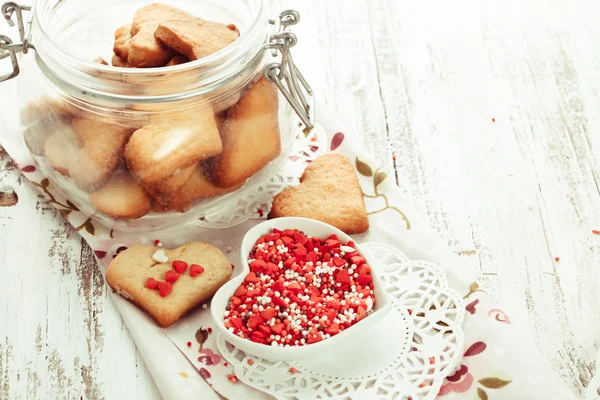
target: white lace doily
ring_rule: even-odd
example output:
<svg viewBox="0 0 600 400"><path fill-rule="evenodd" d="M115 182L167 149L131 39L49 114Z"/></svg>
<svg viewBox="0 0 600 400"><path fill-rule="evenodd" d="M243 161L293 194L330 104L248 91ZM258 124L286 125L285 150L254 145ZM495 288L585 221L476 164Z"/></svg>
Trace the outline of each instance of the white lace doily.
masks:
<svg viewBox="0 0 600 400"><path fill-rule="evenodd" d="M274 362L254 357L235 348L220 337L216 340L220 352L234 368L235 375L243 382L257 389L272 395L279 399L320 399L339 398L356 400L395 399L427 400L435 398L445 377L453 373L462 353L464 339L461 326L464 318L464 304L462 298L448 287L445 275L439 267L429 262L409 260L404 254L394 247L383 243L368 243L360 246L379 262L372 271L382 275L388 293L392 298L394 309L383 320L376 323L362 337L354 339L352 348L340 349L309 360L283 362Z"/></svg>
<svg viewBox="0 0 600 400"><path fill-rule="evenodd" d="M273 197L287 187L297 184L306 164L310 162L327 151L327 135L321 126L317 124L307 135L300 129L293 143L290 157L279 173L259 186L253 191L243 196L234 204L213 214L206 215L202 219L192 222L195 226L217 229L225 229L242 223L253 218L261 218L267 215L271 208Z"/></svg>

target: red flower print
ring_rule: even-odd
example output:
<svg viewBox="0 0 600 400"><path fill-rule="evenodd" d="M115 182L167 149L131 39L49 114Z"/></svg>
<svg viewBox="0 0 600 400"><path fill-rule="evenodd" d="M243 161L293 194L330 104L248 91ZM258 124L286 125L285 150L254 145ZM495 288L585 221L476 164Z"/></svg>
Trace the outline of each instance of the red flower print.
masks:
<svg viewBox="0 0 600 400"><path fill-rule="evenodd" d="M337 132L333 137L330 146L330 150L333 151L337 149L342 143L344 139L345 135L341 132Z"/></svg>
<svg viewBox="0 0 600 400"><path fill-rule="evenodd" d="M479 303L479 299L477 299L465 306L466 311L467 311L472 315L476 313L476 309L475 306Z"/></svg>
<svg viewBox="0 0 600 400"><path fill-rule="evenodd" d="M107 255L106 251L96 250L94 250L95 255L99 258L102 259Z"/></svg>
<svg viewBox="0 0 600 400"><path fill-rule="evenodd" d="M469 390L473 383L474 379L472 375L468 372L468 368L466 365L462 365L453 375L447 377L446 379L448 382L441 386L438 396L443 396L453 392L458 393L463 393Z"/></svg>
<svg viewBox="0 0 600 400"><path fill-rule="evenodd" d="M208 379L211 378L211 374L210 373L207 369L203 368L200 368L199 371L200 376L204 379Z"/></svg>
<svg viewBox="0 0 600 400"><path fill-rule="evenodd" d="M203 363L208 366L212 365L216 365L220 363L221 358L219 355L214 353L211 349L205 348L200 352L204 354L199 357L198 356L198 361Z"/></svg>
<svg viewBox="0 0 600 400"><path fill-rule="evenodd" d="M488 316L492 317L497 321L501 323L508 324L510 324L510 320L506 313L503 311L499 309L493 309L488 312Z"/></svg>
<svg viewBox="0 0 600 400"><path fill-rule="evenodd" d="M480 354L481 353L486 349L487 345L483 342L479 341L474 343L465 351L464 356L464 357L468 357Z"/></svg>
<svg viewBox="0 0 600 400"><path fill-rule="evenodd" d="M33 165L28 165L20 169L22 170L20 171L28 173L36 171L36 167Z"/></svg>

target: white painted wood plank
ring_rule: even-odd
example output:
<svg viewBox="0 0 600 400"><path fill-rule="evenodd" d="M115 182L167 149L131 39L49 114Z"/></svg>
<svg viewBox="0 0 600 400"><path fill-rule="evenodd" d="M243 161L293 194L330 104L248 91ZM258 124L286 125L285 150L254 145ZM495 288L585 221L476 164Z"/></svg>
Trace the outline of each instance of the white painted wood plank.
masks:
<svg viewBox="0 0 600 400"><path fill-rule="evenodd" d="M589 1L548 3L508 1L501 4L470 1L456 3L387 1L331 1L306 10L321 16L316 28L319 40L313 61L325 66L326 97L339 116L358 132L362 140L386 167L392 163L391 154L396 153L395 168L400 186L453 249L479 268L486 287L505 306L513 321L535 336L539 347L573 387L580 391L591 375L593 355L598 346L598 318L584 317L598 314L598 238L590 233L599 222L598 168L600 136L596 134L598 122L599 57L596 51L599 31L593 20L599 4Z"/></svg>
<svg viewBox="0 0 600 400"><path fill-rule="evenodd" d="M0 184L14 187L20 200L14 207L0 207L0 268L5 290L0 303L0 399L82 398L86 399L117 398L160 399L159 394L114 305L108 297L103 279L88 246L82 244L82 239L38 193L11 163L5 152L0 149Z"/></svg>

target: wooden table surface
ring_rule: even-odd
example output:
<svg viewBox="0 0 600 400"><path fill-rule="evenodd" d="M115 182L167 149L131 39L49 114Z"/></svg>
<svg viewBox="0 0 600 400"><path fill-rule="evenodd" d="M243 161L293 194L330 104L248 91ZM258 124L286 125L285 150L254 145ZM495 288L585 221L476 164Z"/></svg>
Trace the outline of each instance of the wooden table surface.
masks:
<svg viewBox="0 0 600 400"><path fill-rule="evenodd" d="M345 132L375 155L383 166L395 175L400 186L449 247L477 269L482 285L496 297L516 325L535 337L538 347L576 392L581 393L595 369L593 361L600 339L600 238L591 231L600 228L600 44L600 1L527 0L439 2L342 0L293 2L275 0L275 7L299 9L302 14L296 58L318 93L354 132ZM65 398L161 398L106 290L105 285L88 246L23 177L5 153L0 151L0 182L15 189L20 201L12 207L0 207L0 261L4 291L0 298L0 399Z"/></svg>

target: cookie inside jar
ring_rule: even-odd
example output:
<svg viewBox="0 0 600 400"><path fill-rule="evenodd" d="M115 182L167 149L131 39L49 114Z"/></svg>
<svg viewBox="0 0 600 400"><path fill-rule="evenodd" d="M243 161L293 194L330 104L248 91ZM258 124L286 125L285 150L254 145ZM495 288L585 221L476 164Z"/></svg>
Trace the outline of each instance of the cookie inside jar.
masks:
<svg viewBox="0 0 600 400"><path fill-rule="evenodd" d="M83 213L110 228L127 231L155 230L190 221L231 208L241 197L249 195L277 173L289 155L293 133L299 120L274 83L264 77L263 69L273 57L264 48L268 25L262 1L186 1L162 3L110 2L116 9L99 2L92 11L88 2L84 13L73 12L83 0L64 0L58 3L48 0L40 0L35 20L37 36L44 45L36 45L39 69L28 68L21 110L24 143L42 172Z"/></svg>

